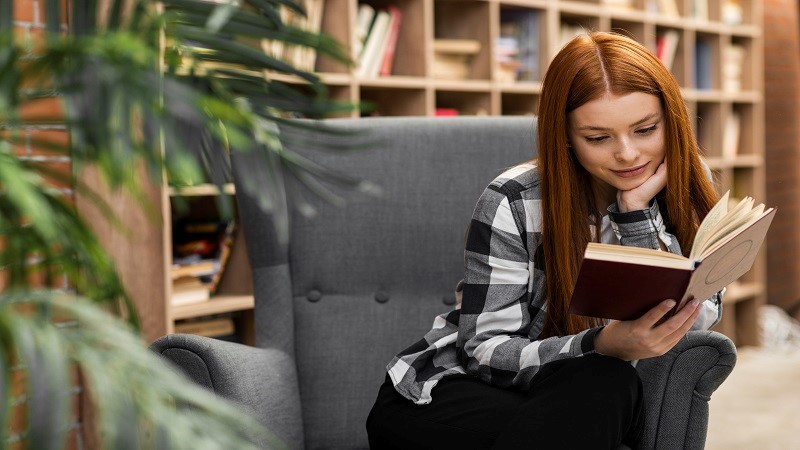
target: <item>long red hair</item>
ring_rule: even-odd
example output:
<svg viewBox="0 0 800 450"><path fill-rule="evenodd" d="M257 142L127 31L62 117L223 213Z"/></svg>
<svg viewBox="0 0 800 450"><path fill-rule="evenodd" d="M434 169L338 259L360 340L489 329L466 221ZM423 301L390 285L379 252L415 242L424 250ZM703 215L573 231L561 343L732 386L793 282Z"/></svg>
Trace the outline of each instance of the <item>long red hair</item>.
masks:
<svg viewBox="0 0 800 450"><path fill-rule="evenodd" d="M632 39L614 33L595 32L572 39L555 57L548 67L543 84L538 116L538 163L542 184L542 237L544 249L547 296L547 318L542 337L575 334L598 323L597 319L570 315L566 312L586 245L592 238L589 226L590 216L599 226L601 217L592 194L590 176L577 160L568 144L568 114L578 107L607 93L618 95L641 91L659 97L664 113L665 151L668 175L667 185L659 200L663 217L668 231L677 237L684 254L688 254L699 223L715 203L717 196L705 171L680 88L668 69L646 48Z"/></svg>

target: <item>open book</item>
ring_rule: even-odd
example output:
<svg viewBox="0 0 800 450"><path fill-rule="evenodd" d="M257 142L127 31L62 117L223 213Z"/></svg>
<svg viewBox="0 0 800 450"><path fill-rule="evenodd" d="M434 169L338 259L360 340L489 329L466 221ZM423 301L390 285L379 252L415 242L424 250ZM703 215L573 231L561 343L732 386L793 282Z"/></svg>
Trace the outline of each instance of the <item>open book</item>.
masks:
<svg viewBox="0 0 800 450"><path fill-rule="evenodd" d="M677 300L676 310L691 298L706 299L750 270L774 216L775 208L765 209L763 204L754 207L754 199L747 197L729 210L729 193L726 193L705 217L698 229L689 257L652 249L594 243L588 244L576 283L569 309L572 314L609 319L628 320L637 319L665 299Z"/></svg>

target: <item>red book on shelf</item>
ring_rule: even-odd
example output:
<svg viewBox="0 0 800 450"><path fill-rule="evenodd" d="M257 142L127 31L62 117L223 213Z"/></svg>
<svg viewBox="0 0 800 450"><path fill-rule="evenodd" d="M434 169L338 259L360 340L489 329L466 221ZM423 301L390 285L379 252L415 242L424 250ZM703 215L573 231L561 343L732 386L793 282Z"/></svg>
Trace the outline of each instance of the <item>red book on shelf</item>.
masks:
<svg viewBox="0 0 800 450"><path fill-rule="evenodd" d="M394 5L390 5L387 9L390 15L390 30L385 44L380 72L380 76L387 76L391 75L396 46L399 35L400 26L402 19L402 13L398 7Z"/></svg>

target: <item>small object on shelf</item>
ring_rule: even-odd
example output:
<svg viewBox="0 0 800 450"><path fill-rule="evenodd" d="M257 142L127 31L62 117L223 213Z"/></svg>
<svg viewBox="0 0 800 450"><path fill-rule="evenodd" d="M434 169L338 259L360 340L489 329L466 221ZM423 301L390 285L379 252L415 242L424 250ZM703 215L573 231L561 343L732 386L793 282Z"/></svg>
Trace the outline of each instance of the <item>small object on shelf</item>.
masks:
<svg viewBox="0 0 800 450"><path fill-rule="evenodd" d="M727 92L741 92L742 67L744 66L745 50L743 46L735 44L731 44L724 47L722 54L721 68L722 70L722 89Z"/></svg>
<svg viewBox="0 0 800 450"><path fill-rule="evenodd" d="M436 39L433 46L434 52L434 57L432 71L433 78L450 79L468 79L471 71L471 64L474 57L481 49L481 45L480 41L469 39Z"/></svg>
<svg viewBox="0 0 800 450"><path fill-rule="evenodd" d="M743 23L743 9L740 0L724 0L722 4L722 22L728 25L738 25Z"/></svg>
<svg viewBox="0 0 800 450"><path fill-rule="evenodd" d="M459 111L457 109L453 108L436 108L435 112L435 116L440 117L452 117L457 116L459 115Z"/></svg>
<svg viewBox="0 0 800 450"><path fill-rule="evenodd" d="M495 42L495 54L497 77L498 81L506 82L521 81L533 81L539 79L539 48L541 44L539 37L540 32L539 13L531 9L502 9L501 13L500 36Z"/></svg>

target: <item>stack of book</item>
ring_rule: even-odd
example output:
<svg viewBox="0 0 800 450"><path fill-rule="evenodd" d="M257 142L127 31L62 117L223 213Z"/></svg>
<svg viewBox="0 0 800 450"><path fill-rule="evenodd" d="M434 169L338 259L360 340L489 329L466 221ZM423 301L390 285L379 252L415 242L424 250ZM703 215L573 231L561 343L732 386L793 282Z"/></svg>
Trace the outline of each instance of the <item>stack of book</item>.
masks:
<svg viewBox="0 0 800 450"><path fill-rule="evenodd" d="M201 302L209 300L216 291L230 255L236 223L232 221L227 223L211 222L192 222L176 225L178 233L174 239L173 262L171 269L172 291L171 304L175 306Z"/></svg>
<svg viewBox="0 0 800 450"><path fill-rule="evenodd" d="M367 4L360 4L356 20L354 54L357 58L356 75L363 78L371 78L391 75L403 13L396 5L390 5L384 10L378 10Z"/></svg>
<svg viewBox="0 0 800 450"><path fill-rule="evenodd" d="M743 23L743 10L742 5L740 0L724 0L722 4L722 22L728 25L737 25Z"/></svg>
<svg viewBox="0 0 800 450"><path fill-rule="evenodd" d="M481 44L478 40L468 39L435 39L433 47L434 51L434 56L432 70L432 77L446 79L466 79L470 77L472 61L475 55L479 53L481 48Z"/></svg>
<svg viewBox="0 0 800 450"><path fill-rule="evenodd" d="M722 90L729 92L737 92L741 91L741 87L742 70L744 65L745 49L740 45L732 44L724 47L721 57L722 81Z"/></svg>

